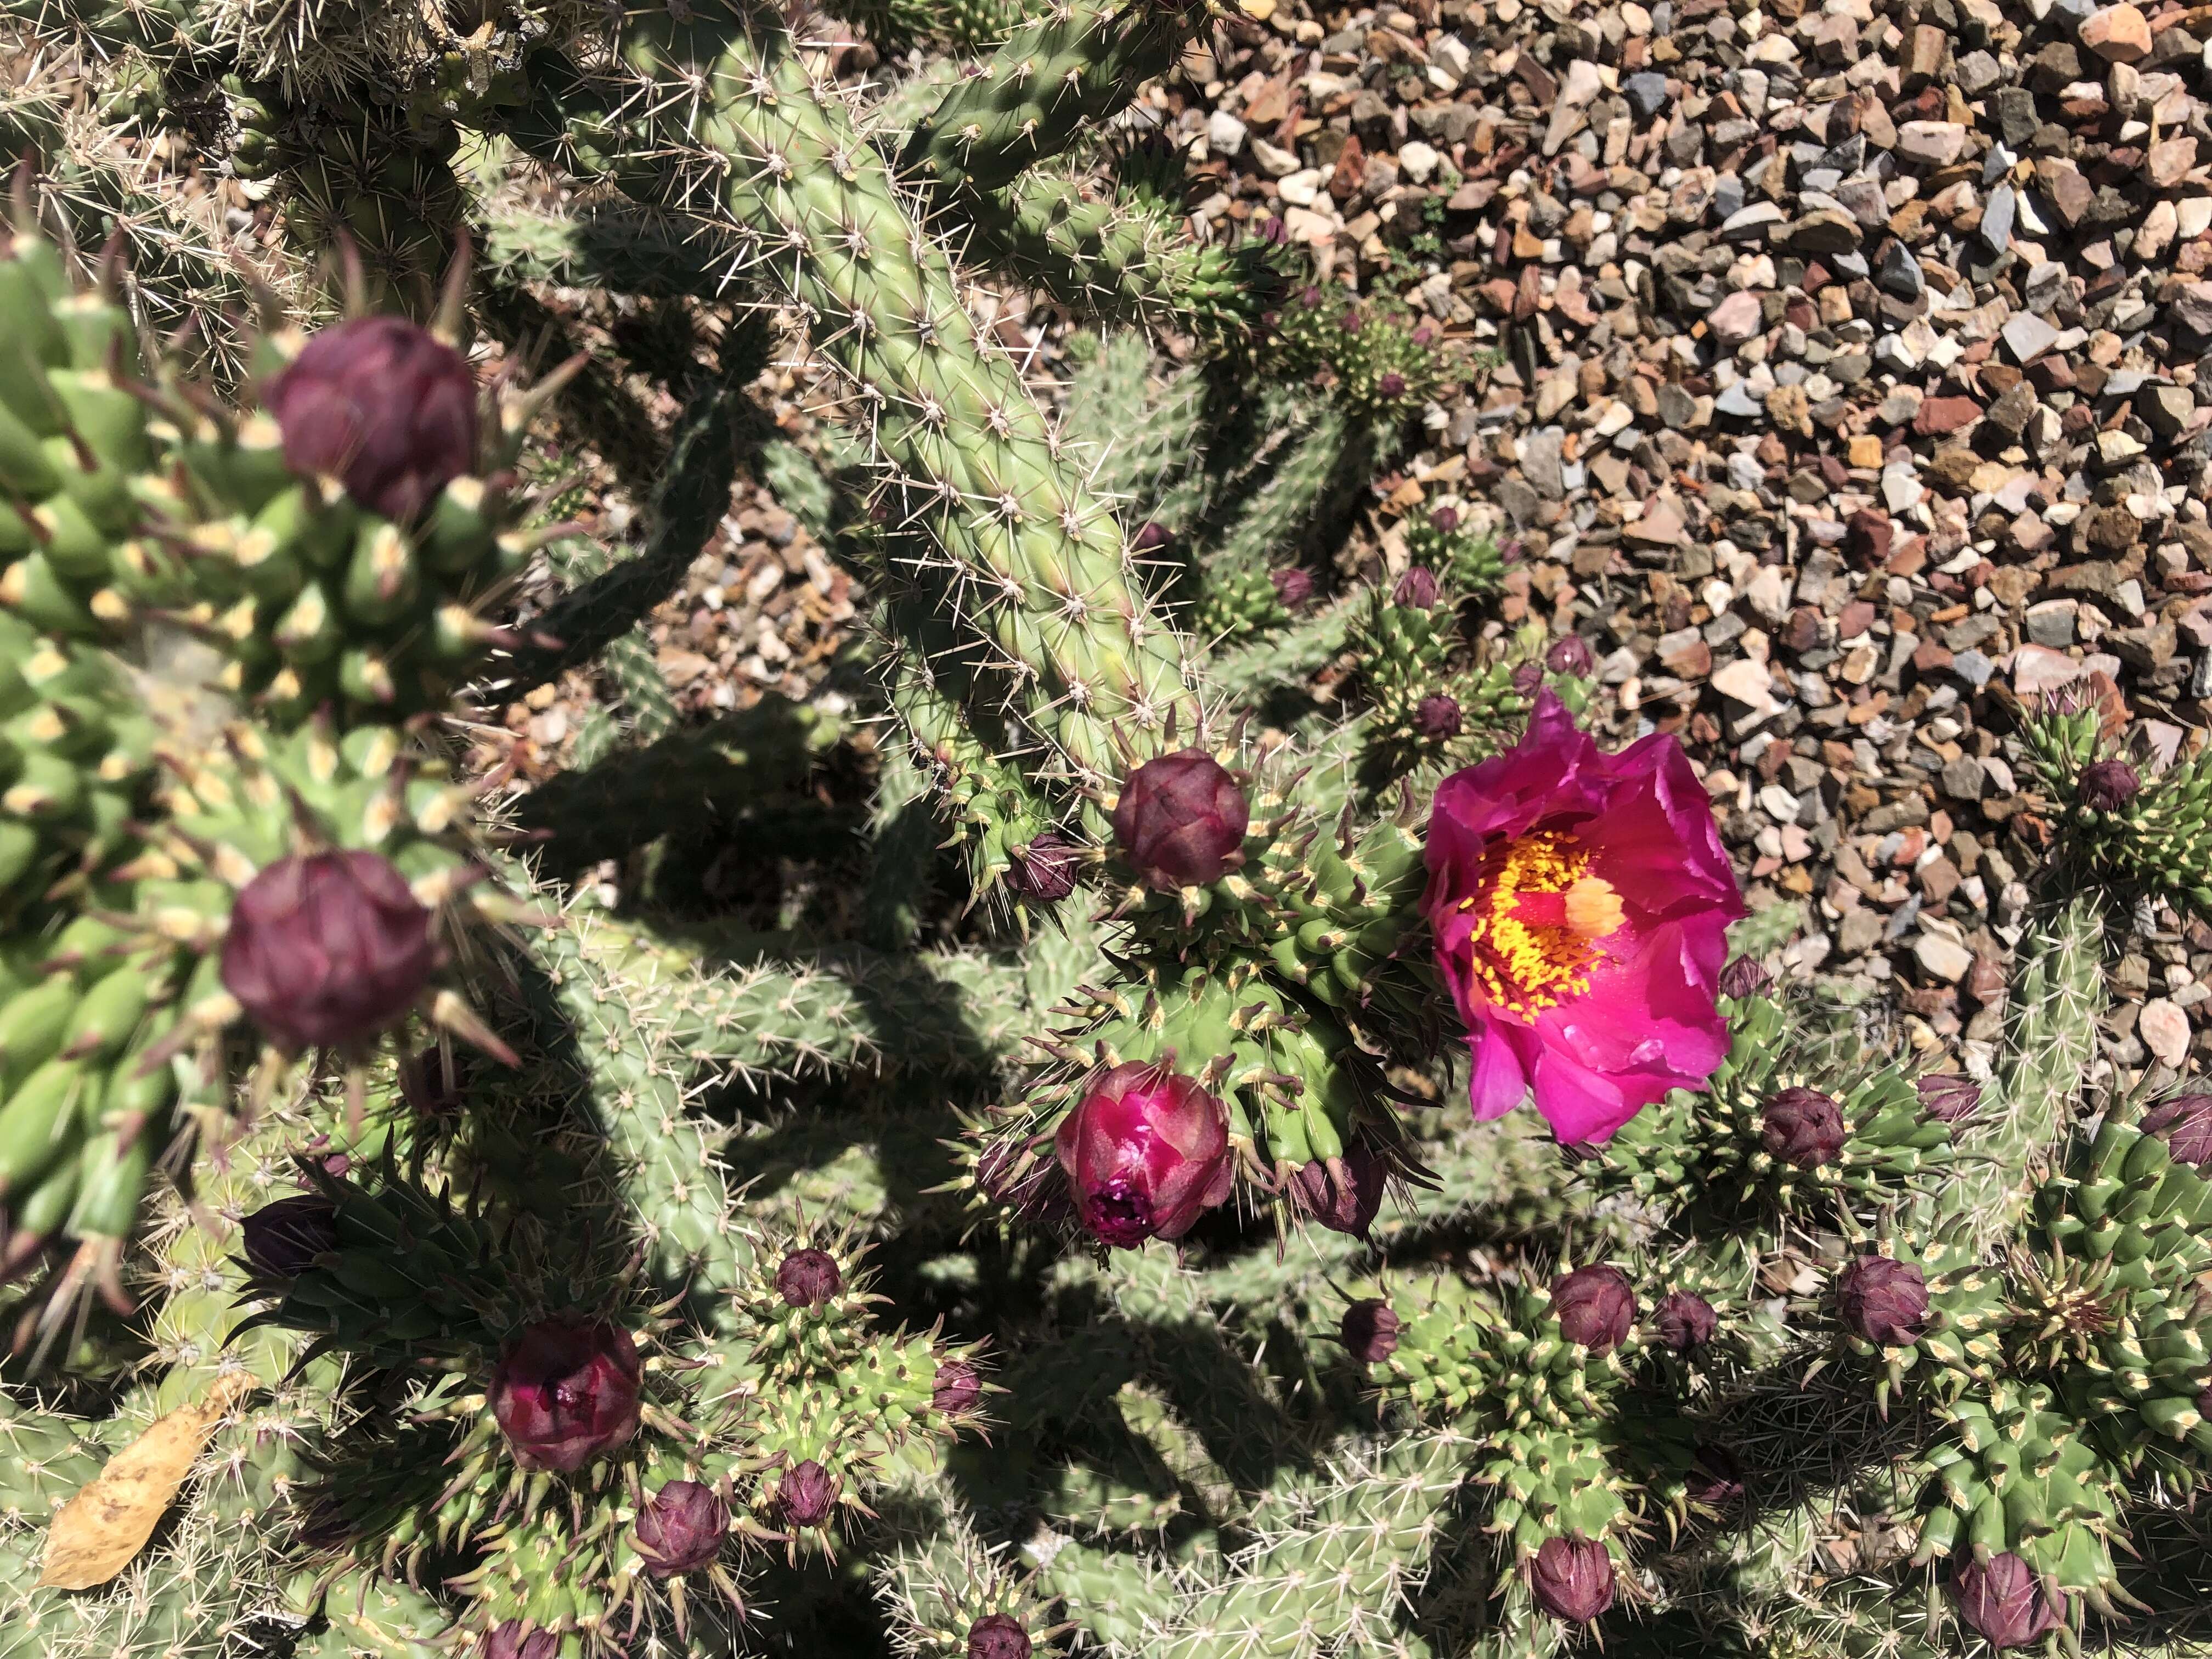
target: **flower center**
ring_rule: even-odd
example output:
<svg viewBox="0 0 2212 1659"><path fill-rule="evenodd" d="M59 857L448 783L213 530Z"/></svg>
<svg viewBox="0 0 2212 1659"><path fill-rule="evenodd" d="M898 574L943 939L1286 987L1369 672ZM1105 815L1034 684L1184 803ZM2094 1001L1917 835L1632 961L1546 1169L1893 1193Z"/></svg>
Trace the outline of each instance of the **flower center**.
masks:
<svg viewBox="0 0 2212 1659"><path fill-rule="evenodd" d="M1150 1197L1126 1177L1113 1177L1091 1199L1090 1223L1097 1237L1110 1246L1134 1249L1152 1236L1154 1226Z"/></svg>
<svg viewBox="0 0 2212 1659"><path fill-rule="evenodd" d="M1589 969L1601 953L1597 943L1623 926L1626 911L1615 890L1603 879L1587 874L1590 857L1574 836L1543 830L1509 842L1478 892L1461 903L1474 918L1470 940L1471 970L1492 1005L1526 1018L1587 989Z"/></svg>

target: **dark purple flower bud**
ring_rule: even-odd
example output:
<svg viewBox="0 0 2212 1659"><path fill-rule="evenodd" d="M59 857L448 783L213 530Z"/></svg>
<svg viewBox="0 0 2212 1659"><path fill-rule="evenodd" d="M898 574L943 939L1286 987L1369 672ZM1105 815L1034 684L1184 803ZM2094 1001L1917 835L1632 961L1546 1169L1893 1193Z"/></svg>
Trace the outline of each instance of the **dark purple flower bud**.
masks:
<svg viewBox="0 0 2212 1659"><path fill-rule="evenodd" d="M1994 1553L1986 1563L1962 1558L1948 1587L1963 1620L1998 1650L2023 1645L2040 1638L2058 1623L2061 1611L2046 1595L2039 1577L2025 1560L2011 1552Z"/></svg>
<svg viewBox="0 0 2212 1659"><path fill-rule="evenodd" d="M982 1385L973 1366L957 1360L945 1360L939 1364L933 1383L932 1408L948 1416L972 1409L980 1398Z"/></svg>
<svg viewBox="0 0 2212 1659"><path fill-rule="evenodd" d="M1018 896L1039 902L1054 902L1066 896L1074 888L1079 865L1076 847L1060 836L1048 832L1036 836L1023 848L1010 849L1010 863L1006 877L1006 885Z"/></svg>
<svg viewBox="0 0 2212 1659"><path fill-rule="evenodd" d="M1322 1161L1310 1161L1294 1172L1289 1194L1293 1206L1331 1230L1358 1237L1366 1236L1383 1197L1387 1172L1383 1161L1364 1146L1353 1146L1332 1167Z"/></svg>
<svg viewBox="0 0 2212 1659"><path fill-rule="evenodd" d="M1760 994L1771 984L1771 977L1765 967L1754 958L1739 956L1726 964L1717 981L1720 995L1738 1000Z"/></svg>
<svg viewBox="0 0 2212 1659"><path fill-rule="evenodd" d="M1972 1079L1957 1073L1929 1073L1918 1078L1916 1085L1922 1109L1926 1115L1948 1124L1961 1121L1978 1109L1981 1097L1981 1086Z"/></svg>
<svg viewBox="0 0 2212 1659"><path fill-rule="evenodd" d="M1608 1551L1601 1542L1576 1538L1553 1537L1539 1548L1531 1566L1530 1586L1538 1604L1558 1619L1574 1624L1588 1624L1613 1605L1616 1577Z"/></svg>
<svg viewBox="0 0 2212 1659"><path fill-rule="evenodd" d="M833 1511L837 1494L835 1478L818 1462L809 1459L791 1466L783 1474L778 1486L777 1500L784 1522L799 1528L817 1527L827 1522Z"/></svg>
<svg viewBox="0 0 2212 1659"><path fill-rule="evenodd" d="M2170 1156L2177 1162L2199 1167L2212 1164L2212 1095L2195 1094L2176 1097L2156 1107L2146 1115L2141 1126L2144 1132L2163 1137Z"/></svg>
<svg viewBox="0 0 2212 1659"><path fill-rule="evenodd" d="M1863 1255L1846 1268L1838 1282L1838 1311L1846 1328L1865 1340L1882 1347L1905 1346L1917 1340L1925 1327L1929 1305L1924 1279L1918 1267L1881 1255Z"/></svg>
<svg viewBox="0 0 2212 1659"><path fill-rule="evenodd" d="M1344 1313L1339 1336L1353 1358L1363 1365L1373 1365L1387 1359L1396 1351L1401 1321L1387 1303L1376 1297L1354 1302Z"/></svg>
<svg viewBox="0 0 2212 1659"><path fill-rule="evenodd" d="M1612 1350L1627 1337L1635 1318L1636 1300L1631 1281L1618 1267L1599 1263L1559 1277L1551 1286L1553 1310L1565 1338L1600 1354Z"/></svg>
<svg viewBox="0 0 2212 1659"><path fill-rule="evenodd" d="M271 1042L289 1050L357 1045L398 1020L419 1000L443 959L432 933L432 913L416 901L399 870L374 853L356 850L283 857L264 866L236 896L222 950L221 975L224 985Z"/></svg>
<svg viewBox="0 0 2212 1659"><path fill-rule="evenodd" d="M479 1650L481 1659L558 1659L560 1638L552 1632L532 1628L518 1620L510 1620L494 1628L484 1638Z"/></svg>
<svg viewBox="0 0 2212 1659"><path fill-rule="evenodd" d="M1323 298L1322 290L1318 286L1310 285L1301 292L1300 300L1304 307L1310 310L1319 309Z"/></svg>
<svg viewBox="0 0 2212 1659"><path fill-rule="evenodd" d="M1407 388L1407 383L1403 375L1396 371L1387 371L1378 379L1377 386L1380 394L1386 398L1395 399L1403 395Z"/></svg>
<svg viewBox="0 0 2212 1659"><path fill-rule="evenodd" d="M1411 337L1413 343L1418 346L1425 347L1433 343L1436 337L1435 329L1431 325L1425 323L1418 326L1413 331Z"/></svg>
<svg viewBox="0 0 2212 1659"><path fill-rule="evenodd" d="M2077 782L2077 798L2082 805L2097 811L2117 811L2124 808L2141 793L2142 779L2135 768L2123 760L2107 759L2092 763L2082 769Z"/></svg>
<svg viewBox="0 0 2212 1659"><path fill-rule="evenodd" d="M1018 1622L1005 1613L993 1613L978 1620L969 1628L966 1645L966 1659L1029 1659L1032 1650L1031 1639Z"/></svg>
<svg viewBox="0 0 2212 1659"><path fill-rule="evenodd" d="M317 1193L276 1200L244 1217L241 1224L242 1243L247 1261L258 1273L271 1279L291 1279L307 1270L318 1255L337 1249L335 1205Z"/></svg>
<svg viewBox="0 0 2212 1659"><path fill-rule="evenodd" d="M1692 1291L1678 1291L1667 1295L1659 1304L1653 1316L1653 1328L1662 1344L1678 1353L1706 1346L1717 1333L1718 1323L1717 1314L1707 1300Z"/></svg>
<svg viewBox="0 0 2212 1659"><path fill-rule="evenodd" d="M1424 698L1416 705L1412 721L1415 732L1422 738L1436 740L1446 739L1458 735L1462 728L1462 710L1457 700L1447 695L1437 694Z"/></svg>
<svg viewBox="0 0 2212 1659"><path fill-rule="evenodd" d="M1435 509L1430 515L1430 524L1437 532L1449 535L1457 531L1461 516L1456 508L1447 506Z"/></svg>
<svg viewBox="0 0 2212 1659"><path fill-rule="evenodd" d="M1296 612L1313 599L1315 586L1312 576L1302 568L1289 567L1271 573L1270 579L1279 601L1286 609Z"/></svg>
<svg viewBox="0 0 2212 1659"><path fill-rule="evenodd" d="M1523 696L1532 696L1543 684L1543 669L1541 665L1534 662L1524 662L1516 668L1511 682L1516 693Z"/></svg>
<svg viewBox="0 0 2212 1659"><path fill-rule="evenodd" d="M1133 553L1140 556L1154 552L1170 544L1173 539L1172 532L1157 521L1146 520L1130 539L1130 549Z"/></svg>
<svg viewBox="0 0 2212 1659"><path fill-rule="evenodd" d="M1391 601L1395 605L1409 608L1425 610L1436 605L1439 592L1439 583L1433 571L1425 567L1416 565L1409 568L1401 577L1393 590Z"/></svg>
<svg viewBox="0 0 2212 1659"><path fill-rule="evenodd" d="M338 477L356 503L397 521L412 519L454 478L474 470L477 451L477 391L466 358L413 323L394 317L363 317L319 331L264 389L264 405L281 429L285 462L295 473Z"/></svg>
<svg viewBox="0 0 2212 1659"><path fill-rule="evenodd" d="M1836 1100L1823 1092L1805 1087L1790 1087L1769 1097L1761 1105L1761 1145L1770 1157L1802 1170L1814 1170L1832 1161L1841 1152L1847 1134Z"/></svg>
<svg viewBox="0 0 2212 1659"><path fill-rule="evenodd" d="M721 1498L708 1486L686 1480L673 1480L664 1484L639 1515L634 1528L634 1541L652 1577L664 1578L690 1573L710 1565L717 1558L728 1527L728 1512Z"/></svg>
<svg viewBox="0 0 2212 1659"><path fill-rule="evenodd" d="M1521 562L1523 553L1523 544L1517 538L1508 541L1498 549L1498 556L1502 565L1510 566Z"/></svg>
<svg viewBox="0 0 2212 1659"><path fill-rule="evenodd" d="M1693 1463L1686 1481L1688 1497L1715 1510L1724 1507L1742 1495L1746 1485L1740 1461L1724 1446L1705 1443L1696 1449Z"/></svg>
<svg viewBox="0 0 2212 1659"><path fill-rule="evenodd" d="M1128 862L1151 886L1162 890L1208 884L1243 862L1243 843L1249 822L1249 805L1231 774L1209 755L1194 747L1161 757L1139 766L1125 780L1111 817L1116 841Z"/></svg>
<svg viewBox="0 0 2212 1659"><path fill-rule="evenodd" d="M611 1323L552 1319L527 1327L508 1346L497 1363L489 1391L495 1416L519 1464L528 1469L569 1473L627 1443L639 1428L641 1363L629 1332Z"/></svg>
<svg viewBox="0 0 2212 1659"><path fill-rule="evenodd" d="M1055 1148L1085 1226L1108 1245L1131 1249L1154 1237L1172 1239L1183 1236L1204 1212L1228 1198L1235 1174L1225 1108L1194 1079L1156 1064L1128 1062L1095 1078L1057 1130Z"/></svg>
<svg viewBox="0 0 2212 1659"><path fill-rule="evenodd" d="M843 1288L842 1276L834 1258L823 1250L808 1248L793 1251L779 1264L775 1279L776 1291L787 1304L795 1309L807 1309L823 1306Z"/></svg>
<svg viewBox="0 0 2212 1659"><path fill-rule="evenodd" d="M1547 653L1546 664L1550 672L1564 676L1581 676L1589 672L1593 660L1590 647L1580 636L1570 635L1554 642Z"/></svg>
<svg viewBox="0 0 2212 1659"><path fill-rule="evenodd" d="M1270 215L1259 222L1256 229L1256 239L1267 246L1279 246L1286 245L1288 239L1287 223L1281 216Z"/></svg>
<svg viewBox="0 0 2212 1659"><path fill-rule="evenodd" d="M1357 307L1352 307L1345 311L1340 320L1340 326L1343 331L1348 334L1355 334L1360 331L1364 326L1364 318Z"/></svg>

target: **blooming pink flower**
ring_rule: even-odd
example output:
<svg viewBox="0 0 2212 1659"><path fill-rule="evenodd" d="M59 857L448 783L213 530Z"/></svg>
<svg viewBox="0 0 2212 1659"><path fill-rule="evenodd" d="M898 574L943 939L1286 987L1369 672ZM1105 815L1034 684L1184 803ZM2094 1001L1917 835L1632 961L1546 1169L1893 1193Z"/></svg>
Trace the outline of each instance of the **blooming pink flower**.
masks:
<svg viewBox="0 0 2212 1659"><path fill-rule="evenodd" d="M1524 738L1513 750L1448 777L1437 793L1425 849L1430 881L1424 903L1438 962L1468 1030L1473 1060L1469 1094L1478 1119L1502 1116L1533 1091L1537 1106L1563 1143L1601 1143L1639 1110L1675 1087L1701 1087L1726 1054L1729 1033L1716 1003L1728 924L1746 911L1705 794L1674 738L1657 734L1612 756L1601 752L1549 690L1540 690Z"/></svg>
<svg viewBox="0 0 2212 1659"><path fill-rule="evenodd" d="M1177 1238L1188 1231L1204 1212L1228 1198L1234 1171L1224 1107L1194 1080L1160 1065L1130 1061L1095 1078L1057 1131L1055 1146L1085 1226L1108 1245L1133 1249L1151 1237Z"/></svg>

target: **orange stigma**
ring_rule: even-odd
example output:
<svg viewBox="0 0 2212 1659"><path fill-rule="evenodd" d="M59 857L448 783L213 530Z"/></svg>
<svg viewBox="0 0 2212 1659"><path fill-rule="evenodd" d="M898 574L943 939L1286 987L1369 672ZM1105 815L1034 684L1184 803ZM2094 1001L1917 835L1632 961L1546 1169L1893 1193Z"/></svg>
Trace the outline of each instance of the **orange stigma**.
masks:
<svg viewBox="0 0 2212 1659"><path fill-rule="evenodd" d="M1587 874L1590 857L1572 836L1547 830L1510 842L1479 892L1462 902L1462 909L1474 914L1469 944L1471 972L1493 1006L1526 1018L1586 990L1589 969L1601 954L1599 942L1622 927L1626 912L1617 891L1603 879Z"/></svg>

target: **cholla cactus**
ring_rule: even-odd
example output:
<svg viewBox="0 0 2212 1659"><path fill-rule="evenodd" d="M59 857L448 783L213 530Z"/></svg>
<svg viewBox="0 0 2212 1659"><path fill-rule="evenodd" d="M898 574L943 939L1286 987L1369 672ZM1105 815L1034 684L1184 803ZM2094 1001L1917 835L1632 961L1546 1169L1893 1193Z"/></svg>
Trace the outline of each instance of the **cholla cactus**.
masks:
<svg viewBox="0 0 2212 1659"><path fill-rule="evenodd" d="M16 1350L0 1422L0 1653L601 1656L889 1649L918 1656L1548 1656L1586 1632L1614 1648L1899 1655L2092 1641L2152 1651L2195 1639L2203 1549L2187 1515L2212 1458L2212 1104L2124 1090L2094 1067L2105 892L2212 906L2197 758L2158 771L2105 750L2095 709L2045 710L2027 732L2072 882L2024 927L2004 1046L1985 1073L1921 1066L1723 945L1741 903L1697 780L1668 738L1607 757L1581 732L1589 653L1482 619L1508 561L1450 498L1393 527L1359 511L1457 365L1431 319L1310 270L1266 222L1215 243L1182 221L1176 152L1105 129L1210 21L1197 6L854 7L872 39L973 47L860 109L814 42L728 8L226 4L24 7L54 76L10 100L6 135L35 153L0 273L0 1261ZM689 715L656 664L653 622L752 471L863 592L868 629L815 700ZM135 1554L83 1589L39 1582L100 1470L154 1430L204 1414L207 1441ZM643 487L638 547L591 544L526 481L564 478L539 417L586 440L642 384L682 409L672 437L615 434ZM610 690L566 774L523 792L464 758L487 710L591 668ZM1059 412L965 305L979 271L1033 284L1101 328ZM483 390L471 317L516 340L555 314L531 287L629 319L578 396L513 362ZM801 339L850 395L842 436L774 429L752 380ZM233 204L273 203L258 283L218 257L186 159ZM1784 933L1773 912L1737 925L1737 949L1770 957ZM1199 361L1166 369L1139 328L1183 334ZM325 255L348 281L342 322L311 274ZM151 341L191 316L192 356Z"/></svg>

